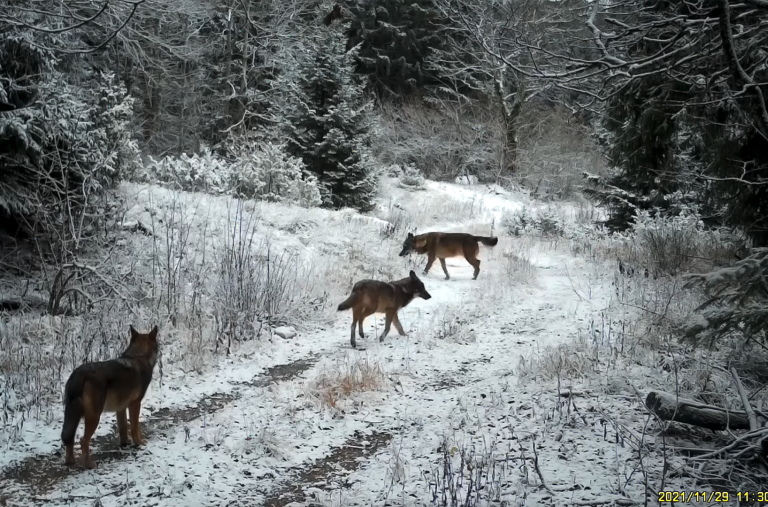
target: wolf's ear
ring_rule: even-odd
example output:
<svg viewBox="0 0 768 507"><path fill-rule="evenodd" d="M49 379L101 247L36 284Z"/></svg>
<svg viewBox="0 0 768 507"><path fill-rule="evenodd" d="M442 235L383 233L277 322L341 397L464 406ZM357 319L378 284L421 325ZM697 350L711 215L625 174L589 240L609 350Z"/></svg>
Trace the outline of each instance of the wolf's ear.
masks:
<svg viewBox="0 0 768 507"><path fill-rule="evenodd" d="M136 330L131 324L130 327L130 336L132 342L139 334Z"/></svg>
<svg viewBox="0 0 768 507"><path fill-rule="evenodd" d="M158 328L156 324L152 329L149 334L149 338L156 341L158 332Z"/></svg>
<svg viewBox="0 0 768 507"><path fill-rule="evenodd" d="M414 236L412 232L409 232L407 236L407 239L412 239Z"/></svg>
<svg viewBox="0 0 768 507"><path fill-rule="evenodd" d="M418 280L416 273L412 270L411 269L409 275L411 279L416 280Z"/></svg>

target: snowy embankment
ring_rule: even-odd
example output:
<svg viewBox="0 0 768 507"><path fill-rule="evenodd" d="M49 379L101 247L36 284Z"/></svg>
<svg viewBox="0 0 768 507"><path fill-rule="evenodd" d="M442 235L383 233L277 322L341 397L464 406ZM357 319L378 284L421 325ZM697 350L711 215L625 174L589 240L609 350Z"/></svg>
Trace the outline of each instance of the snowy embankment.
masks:
<svg viewBox="0 0 768 507"><path fill-rule="evenodd" d="M581 256L568 239L508 235L502 228L503 218L522 209L537 210L524 196L486 188L429 182L425 191L409 192L387 183L377 219L346 211L307 210L275 204L245 203L243 213L257 224L255 238L269 246L269 255L290 254L303 298L323 308L305 311L310 320L296 321L296 310L284 318L297 327L298 335L287 340L254 323L260 338L233 345L230 355L212 354L208 345L192 349L182 331L163 330L163 376L154 380L141 411L150 436L146 448L119 451L112 441L96 449L97 470L65 470L57 451L63 411L52 403L49 417L27 421L3 450L2 495L9 505L92 505L96 498L105 506L276 505L318 503L326 505L428 505L447 496L505 500L511 505L562 505L577 503L643 502L643 482L630 463L635 447L623 445L625 424L642 424L644 413L627 385L603 395L611 379L601 370L590 344L616 339L605 332L605 312L614 297L613 269ZM418 299L399 313L408 337L393 332L380 344L381 319L366 321L366 338L352 351L349 344L350 313L334 311L355 280L363 278L396 279L415 269L420 277L426 258L397 258L407 225L426 230L462 231L501 237L496 248L481 247L481 273L473 282L471 268L462 258L447 261L452 280L445 281L438 262L423 280L432 297L429 301ZM197 258L232 231L234 205L230 199L174 193L158 188L125 184L121 187L132 206L125 219L156 231L152 237L125 233L132 252L172 248L157 232L173 219L186 227L179 258ZM114 415L104 415L96 436L114 435ZM570 228L577 212L564 204L556 210ZM601 412L607 407L619 423ZM178 282L194 284L191 276Z"/></svg>

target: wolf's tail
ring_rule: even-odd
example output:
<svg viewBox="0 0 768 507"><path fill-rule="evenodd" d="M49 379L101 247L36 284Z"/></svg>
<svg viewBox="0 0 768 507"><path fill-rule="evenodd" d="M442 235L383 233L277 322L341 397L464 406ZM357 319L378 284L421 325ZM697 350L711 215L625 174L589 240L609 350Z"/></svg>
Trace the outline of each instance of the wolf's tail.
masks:
<svg viewBox="0 0 768 507"><path fill-rule="evenodd" d="M495 246L498 242L498 238L496 237L487 237L475 236L474 238L475 240L480 242L485 245L491 247Z"/></svg>
<svg viewBox="0 0 768 507"><path fill-rule="evenodd" d="M65 407L64 422L61 437L64 444L68 446L74 445L74 440L77 429L84 412L83 408L82 397L85 381L82 377L78 376L68 381L65 390L64 403Z"/></svg>
<svg viewBox="0 0 768 507"><path fill-rule="evenodd" d="M358 293L355 292L351 295L343 302L338 306L338 311L342 311L350 309L354 304L357 300L359 296Z"/></svg>

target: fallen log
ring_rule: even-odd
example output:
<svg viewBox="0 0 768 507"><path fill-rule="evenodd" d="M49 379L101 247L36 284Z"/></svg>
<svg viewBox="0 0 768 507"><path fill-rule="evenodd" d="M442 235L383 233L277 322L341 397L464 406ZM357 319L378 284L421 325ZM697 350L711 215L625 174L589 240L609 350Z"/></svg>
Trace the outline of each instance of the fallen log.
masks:
<svg viewBox="0 0 768 507"><path fill-rule="evenodd" d="M750 421L745 411L734 411L701 403L691 399L678 398L673 394L655 391L650 391L647 396L645 403L648 408L662 420L678 422L715 430L723 430L727 429L736 430L742 429L750 430Z"/></svg>

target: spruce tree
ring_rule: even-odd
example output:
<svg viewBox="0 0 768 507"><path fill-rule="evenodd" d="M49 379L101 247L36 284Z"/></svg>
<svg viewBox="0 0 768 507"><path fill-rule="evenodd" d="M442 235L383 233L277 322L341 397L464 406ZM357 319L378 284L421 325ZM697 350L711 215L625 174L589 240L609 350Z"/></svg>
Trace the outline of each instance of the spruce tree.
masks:
<svg viewBox="0 0 768 507"><path fill-rule="evenodd" d="M377 184L377 176L369 152L372 130L371 103L365 99L362 85L354 72L355 48L347 52L341 24L335 23L328 27L320 27L317 39L306 43L297 69L286 77L291 92L284 115L288 140L287 149L290 154L302 159L308 171L316 175L320 183L323 205L332 208L350 207L363 211L372 210Z"/></svg>
<svg viewBox="0 0 768 507"><path fill-rule="evenodd" d="M431 51L443 49L446 45L445 28L448 22L440 13L433 0L366 0L344 3L352 15L352 21L348 34L348 47L360 45L357 61L357 71L370 77L377 95L382 96L388 92L396 94L403 92L412 93L424 84L436 84L438 80L434 70L425 69L425 62Z"/></svg>

